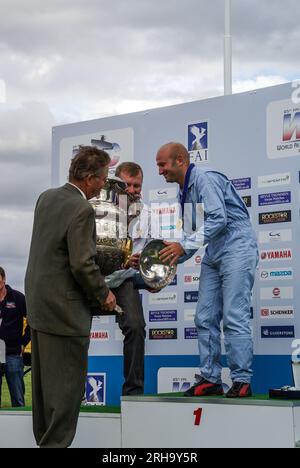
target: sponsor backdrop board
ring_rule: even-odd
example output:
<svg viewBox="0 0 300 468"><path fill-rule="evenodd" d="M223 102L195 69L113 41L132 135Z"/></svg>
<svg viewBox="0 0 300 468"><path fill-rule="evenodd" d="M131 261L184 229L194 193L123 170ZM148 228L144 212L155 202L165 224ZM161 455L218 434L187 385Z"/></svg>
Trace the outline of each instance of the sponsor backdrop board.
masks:
<svg viewBox="0 0 300 468"><path fill-rule="evenodd" d="M300 305L300 255L298 247L300 218L299 212L300 190L300 92L289 84L251 92L125 115L55 127L53 133L52 182L54 187L65 182L71 156L80 144L94 144L108 151L113 161L111 172L123 161L135 161L143 166L146 175L143 190L144 201L152 206L153 215L160 217L160 230L165 239L177 233L178 225L175 208L177 187L166 183L158 173L155 162L156 150L167 141L179 141L188 146L193 163L203 167L212 167L227 174L243 198L248 209L259 240L260 261L252 299L255 354L253 385L256 392L265 392L271 387L291 383L290 359L293 351L292 344L300 335L299 309ZM141 295L147 327L146 358L146 392L155 393L158 387L158 372L160 368L177 368L173 375L161 373L162 378L177 382L183 377L176 372L181 368L193 368L199 365L196 329L193 322L198 296L198 287L203 251L198 251L194 258L178 268L178 276L172 285L155 296L141 290ZM94 318L91 338L89 368L90 374L105 374L103 394L108 404L118 403L122 382L122 336L113 317ZM159 382L160 387L171 387L169 382Z"/></svg>

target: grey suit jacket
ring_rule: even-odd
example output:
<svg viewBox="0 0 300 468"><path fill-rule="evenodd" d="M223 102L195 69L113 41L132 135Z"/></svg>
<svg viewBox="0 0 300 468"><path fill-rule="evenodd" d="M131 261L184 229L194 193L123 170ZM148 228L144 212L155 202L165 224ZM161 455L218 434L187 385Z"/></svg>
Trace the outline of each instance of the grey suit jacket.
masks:
<svg viewBox="0 0 300 468"><path fill-rule="evenodd" d="M107 297L109 292L99 268L95 262L96 252L96 242L95 213L89 202L85 200L77 189L69 184L60 188L48 190L40 196L36 206L30 252L25 281L25 290L29 324L33 329L46 333L67 336L89 336L91 324L91 303L101 305Z"/></svg>

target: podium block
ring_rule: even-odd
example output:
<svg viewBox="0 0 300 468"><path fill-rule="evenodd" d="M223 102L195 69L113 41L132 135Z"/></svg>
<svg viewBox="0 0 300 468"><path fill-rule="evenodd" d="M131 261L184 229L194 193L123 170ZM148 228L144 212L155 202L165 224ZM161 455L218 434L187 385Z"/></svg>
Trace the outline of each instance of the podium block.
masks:
<svg viewBox="0 0 300 468"><path fill-rule="evenodd" d="M121 419L120 414L114 414L88 413L82 412L79 417L76 435L72 444L71 448L121 448ZM32 415L31 411L2 411L0 413L0 448L34 448L36 445L32 431Z"/></svg>
<svg viewBox="0 0 300 468"><path fill-rule="evenodd" d="M129 448L279 448L295 448L300 443L300 402L284 401L276 401L265 399L230 400L225 398L211 398L189 397L157 397L123 397L121 406L122 414L122 448Z"/></svg>

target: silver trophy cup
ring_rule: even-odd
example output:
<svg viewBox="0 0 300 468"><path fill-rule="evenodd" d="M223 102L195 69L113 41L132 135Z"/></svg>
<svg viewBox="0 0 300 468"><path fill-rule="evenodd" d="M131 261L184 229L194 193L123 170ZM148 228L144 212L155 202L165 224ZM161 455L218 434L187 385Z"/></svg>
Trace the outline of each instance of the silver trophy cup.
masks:
<svg viewBox="0 0 300 468"><path fill-rule="evenodd" d="M97 258L100 269L103 276L107 276L122 268L132 253L132 240L129 236L128 231L129 224L134 217L138 215L130 216L130 208L135 201L133 197L126 192L126 184L121 179L115 178L110 178L101 192L98 198L93 198L90 202L94 208L96 216L96 236Z"/></svg>
<svg viewBox="0 0 300 468"><path fill-rule="evenodd" d="M122 268L132 254L133 241L129 236L128 229L129 223L139 214L137 210L132 210L132 206L135 202L134 198L126 192L127 185L121 179L115 178L109 178L106 183L105 186L100 193L99 197L89 200L95 211L96 223L96 238L97 260L100 270L103 276L107 276ZM93 315L119 315L123 314L123 310L117 305L114 312L109 312L102 308L92 306L93 311ZM134 211L134 215L130 214Z"/></svg>

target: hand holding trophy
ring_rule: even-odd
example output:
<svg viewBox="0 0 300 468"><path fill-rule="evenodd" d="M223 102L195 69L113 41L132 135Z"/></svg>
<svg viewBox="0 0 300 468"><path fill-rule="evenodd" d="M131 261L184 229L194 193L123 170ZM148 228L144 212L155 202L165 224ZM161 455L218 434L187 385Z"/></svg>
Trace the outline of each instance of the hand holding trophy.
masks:
<svg viewBox="0 0 300 468"><path fill-rule="evenodd" d="M145 283L149 288L151 292L157 292L166 287L172 282L175 277L177 270L177 266L171 262L175 259L172 257L162 260L161 254L166 248L166 244L164 241L156 239L149 242L142 252L140 259L140 274Z"/></svg>
<svg viewBox="0 0 300 468"><path fill-rule="evenodd" d="M90 201L96 213L96 241L98 264L103 275L107 276L123 268L133 268L139 270L142 279L151 292L157 292L169 285L175 277L177 268L175 263L179 257L172 254L173 245L160 240L153 240L149 242L143 250L141 254L132 255L133 242L128 233L128 227L133 218L130 214L130 207L136 200L126 192L126 183L117 178L109 178L99 197ZM116 305L113 312L117 314L123 313L122 309ZM99 313L102 314L113 313L106 308ZM139 215L138 211L135 217Z"/></svg>

